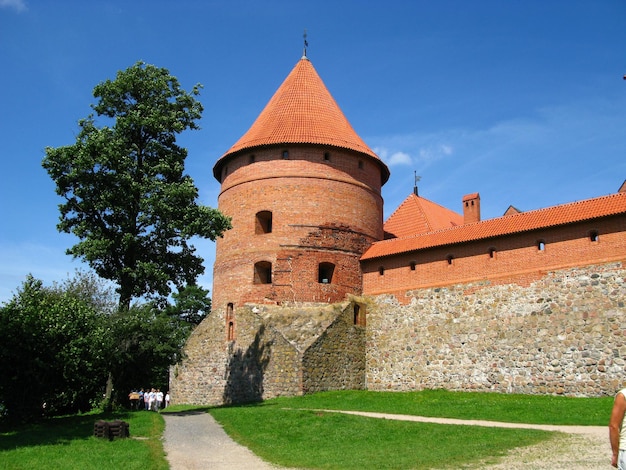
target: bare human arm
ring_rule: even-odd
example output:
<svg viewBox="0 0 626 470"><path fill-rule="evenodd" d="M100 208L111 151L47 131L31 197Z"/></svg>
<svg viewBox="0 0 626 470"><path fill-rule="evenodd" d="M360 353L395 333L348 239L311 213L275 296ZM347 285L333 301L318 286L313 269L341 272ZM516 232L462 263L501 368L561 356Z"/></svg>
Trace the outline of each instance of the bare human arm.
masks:
<svg viewBox="0 0 626 470"><path fill-rule="evenodd" d="M625 413L626 413L626 398L623 393L618 393L616 396L611 414L609 425L609 435L612 452L612 459L611 463L613 467L617 467L618 456L619 450L620 432Z"/></svg>

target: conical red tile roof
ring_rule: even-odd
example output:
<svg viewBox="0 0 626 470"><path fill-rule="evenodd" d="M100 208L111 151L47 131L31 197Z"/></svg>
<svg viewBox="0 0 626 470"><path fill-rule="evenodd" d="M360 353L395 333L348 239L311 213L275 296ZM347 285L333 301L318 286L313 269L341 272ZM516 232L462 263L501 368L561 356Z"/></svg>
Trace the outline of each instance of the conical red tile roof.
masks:
<svg viewBox="0 0 626 470"><path fill-rule="evenodd" d="M380 161L384 184L389 176L389 169L356 133L329 92L308 58L303 57L296 65L249 129L218 161L213 170L218 180L221 163L227 156L244 150L261 146L300 143L332 146L354 150Z"/></svg>
<svg viewBox="0 0 626 470"><path fill-rule="evenodd" d="M399 238L416 235L449 228L464 224L463 216L451 210L413 193L409 195L384 224L384 229L386 236Z"/></svg>

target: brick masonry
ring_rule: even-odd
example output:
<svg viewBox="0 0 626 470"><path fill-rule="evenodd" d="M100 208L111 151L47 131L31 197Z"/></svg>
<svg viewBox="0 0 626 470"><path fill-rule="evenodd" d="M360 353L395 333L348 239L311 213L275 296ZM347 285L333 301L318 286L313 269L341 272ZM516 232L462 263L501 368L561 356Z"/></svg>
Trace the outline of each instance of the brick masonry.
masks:
<svg viewBox="0 0 626 470"><path fill-rule="evenodd" d="M228 302L240 306L246 303L317 302L335 303L344 301L347 295L361 294L362 282L359 260L361 255L372 242L382 239L382 199L380 192L382 181L380 163L369 156L345 149L293 144L252 150L229 156L223 164L218 209L232 218L232 228L217 242L214 268L213 305L222 309ZM254 265L260 262L271 264L272 283L254 282ZM272 231L259 234L256 215L264 211L272 214ZM327 284L319 282L318 269L320 262L334 265L333 279ZM281 158L284 151L288 152L289 158Z"/></svg>

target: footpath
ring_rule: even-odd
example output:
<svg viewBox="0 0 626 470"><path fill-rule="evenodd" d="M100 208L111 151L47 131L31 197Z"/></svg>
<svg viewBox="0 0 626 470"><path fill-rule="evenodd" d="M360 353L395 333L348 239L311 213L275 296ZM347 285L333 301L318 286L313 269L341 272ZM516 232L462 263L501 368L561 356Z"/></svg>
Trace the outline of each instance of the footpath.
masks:
<svg viewBox="0 0 626 470"><path fill-rule="evenodd" d="M558 437L534 446L515 449L497 465L482 465L462 467L488 470L595 470L610 469L610 448L608 438L608 427L590 426L564 426L476 421L364 412L328 410L319 411L359 415L379 419L387 419L455 425L487 426L491 427L536 429L564 433ZM185 412L183 413L163 413L165 419L164 446L171 470L269 470L286 469L272 465L262 460L248 449L238 444L231 439L208 412Z"/></svg>

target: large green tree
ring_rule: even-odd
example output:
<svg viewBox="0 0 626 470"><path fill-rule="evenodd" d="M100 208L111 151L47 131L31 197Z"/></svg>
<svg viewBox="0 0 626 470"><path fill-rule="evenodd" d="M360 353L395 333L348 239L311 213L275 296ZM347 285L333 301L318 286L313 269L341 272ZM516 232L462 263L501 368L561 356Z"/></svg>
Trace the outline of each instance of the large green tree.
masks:
<svg viewBox="0 0 626 470"><path fill-rule="evenodd" d="M57 148L47 148L43 166L56 184L56 192L66 200L60 206L59 230L76 235L80 241L68 250L68 254L84 259L99 276L117 283L120 308L128 311L132 299L143 296L164 297L169 295L173 286L193 285L205 269L191 242L194 236L214 240L230 227L230 220L217 210L197 203L198 191L192 179L183 171L187 150L177 145L175 136L188 129L197 129L203 108L196 98L200 89L199 84L187 93L167 70L140 62L117 74L116 80L106 80L95 87L93 93L97 101L91 108L107 125L98 125L93 114L79 121L80 130L74 144Z"/></svg>

